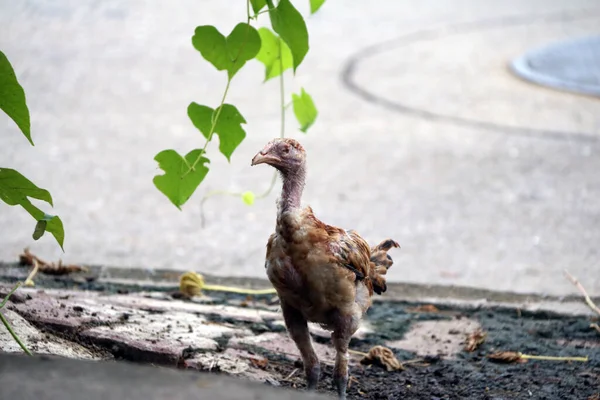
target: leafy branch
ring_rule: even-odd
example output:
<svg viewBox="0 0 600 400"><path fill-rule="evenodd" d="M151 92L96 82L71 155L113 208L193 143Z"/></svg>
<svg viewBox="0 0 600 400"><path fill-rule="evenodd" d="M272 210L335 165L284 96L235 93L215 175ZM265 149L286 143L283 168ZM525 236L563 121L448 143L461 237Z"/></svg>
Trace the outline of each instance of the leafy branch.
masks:
<svg viewBox="0 0 600 400"><path fill-rule="evenodd" d="M31 203L30 198L41 200L53 206L52 197L48 191L38 187L19 172L13 169L0 167L0 200L11 206L19 205L31 215L37 222L32 236L34 240L39 240L47 230L52 234L62 249L64 242L64 230L62 222L58 216L45 213ZM34 145L31 135L30 126L30 117L24 90L17 80L14 70L5 54L0 51L0 108L13 120L32 146Z"/></svg>
<svg viewBox="0 0 600 400"><path fill-rule="evenodd" d="M213 26L207 25L196 27L191 43L197 51L219 71L227 71L227 80L220 103L216 109L193 102L188 107L188 115L194 126L207 138L202 149L191 150L184 158L174 150L164 150L154 158L165 173L154 177L155 186L179 209L188 200L209 172L207 149L215 134L219 135L219 150L231 163L231 156L247 135L241 125L248 123L235 106L225 102L233 78L246 62L255 59L265 65L265 82L279 76L281 120L280 136L285 137L285 113L289 105L293 106L294 113L300 125L300 130L305 133L315 121L318 113L310 95L303 88L299 94L293 94L290 103L285 102L284 72L292 68L294 75L309 50L308 32L304 19L289 0L281 0L275 5L273 0L246 0L246 22L238 23L226 38ZM200 201L202 225L204 225L204 204L210 198L218 195L239 196L246 204L252 205L255 200L267 197L275 185L277 176L275 172L270 184L263 193L256 195L252 191L236 192L224 190L213 190L204 195ZM268 13L272 30L264 26L257 30L251 26L251 21L257 21L259 16ZM310 0L311 13L316 12L326 0ZM250 14L250 6L254 14Z"/></svg>
<svg viewBox="0 0 600 400"><path fill-rule="evenodd" d="M19 205L24 209L37 221L32 236L34 240L40 239L46 231L50 232L63 250L64 236L64 230L62 222L58 216L47 214L32 204L29 198L45 201L53 207L53 201L50 193L46 190L38 187L19 172L13 169L0 167L0 200L11 206ZM30 117L24 91L17 79L11 64L4 53L0 51L0 108L13 120L32 146L34 146L30 130ZM26 354L33 355L14 331L6 317L0 311L0 320L9 333ZM33 286L33 278L40 267L36 260L33 269L23 284ZM4 307L12 295L23 283L17 282L0 304L0 310Z"/></svg>

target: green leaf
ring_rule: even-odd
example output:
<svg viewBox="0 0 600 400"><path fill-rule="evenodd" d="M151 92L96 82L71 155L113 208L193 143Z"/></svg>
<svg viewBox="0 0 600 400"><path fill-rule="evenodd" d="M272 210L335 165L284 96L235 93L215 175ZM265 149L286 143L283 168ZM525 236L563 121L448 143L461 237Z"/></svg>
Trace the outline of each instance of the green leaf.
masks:
<svg viewBox="0 0 600 400"><path fill-rule="evenodd" d="M192 45L199 51L203 57L212 64L218 70L227 70L229 79L232 79L235 74L240 70L247 61L255 57L261 46L260 37L255 28L245 23L239 23L226 39L214 26L198 26L192 38Z"/></svg>
<svg viewBox="0 0 600 400"><path fill-rule="evenodd" d="M39 225L39 221L46 221L45 231L50 232L63 250L64 252L64 246L63 248L64 240L64 228L61 219L57 216L45 214L40 210L34 207L37 213L43 214L42 219L37 220ZM38 229L38 225L36 224L36 230ZM36 239L34 236L35 241L40 238ZM43 235L43 231L40 236ZM31 216L33 214L30 212Z"/></svg>
<svg viewBox="0 0 600 400"><path fill-rule="evenodd" d="M56 238L57 236L62 239L60 239L61 247L64 240L64 231L62 221L56 216L44 214L43 218L38 220L37 222L32 236L34 240L39 240L43 236L46 231L51 232Z"/></svg>
<svg viewBox="0 0 600 400"><path fill-rule="evenodd" d="M64 228L62 222L58 216L48 215L35 206L30 202L29 198L33 198L47 202L52 205L52 198L50 194L47 190L39 188L16 170L5 168L0 168L0 200L11 206L19 205L25 209L37 222L33 236L35 240L39 239L46 231L50 232L63 250L64 238ZM45 221L45 223L39 221Z"/></svg>
<svg viewBox="0 0 600 400"><path fill-rule="evenodd" d="M315 121L317 117L318 112L310 95L302 88L300 95L292 94L293 107L294 113L297 119L301 126L300 130L305 133L308 129Z"/></svg>
<svg viewBox="0 0 600 400"><path fill-rule="evenodd" d="M18 205L25 198L29 197L44 201L53 206L53 202L50 193L46 190L38 187L16 170L5 168L0 168L0 199L10 205Z"/></svg>
<svg viewBox="0 0 600 400"><path fill-rule="evenodd" d="M47 225L47 221L44 219L37 221L34 231L32 236L34 240L38 240L42 237L46 230Z"/></svg>
<svg viewBox="0 0 600 400"><path fill-rule="evenodd" d="M237 147L245 138L246 134L241 124L246 122L235 106L228 104L224 104L217 120L214 131L219 137L219 149L224 156L230 161L231 155ZM213 116L216 116L217 111L209 107L192 102L188 107L188 115L195 127L200 130L204 137L208 138L211 130Z"/></svg>
<svg viewBox="0 0 600 400"><path fill-rule="evenodd" d="M264 64L266 69L265 76L265 81L278 76L284 71L292 67L293 65L293 58L290 50L286 43L282 41L280 37L275 34L268 28L263 27L258 30L261 40L261 48L259 52L256 56L256 59ZM280 58L280 50L281 52L281 61Z"/></svg>
<svg viewBox="0 0 600 400"><path fill-rule="evenodd" d="M294 73L303 60L309 49L308 31L303 17L294 7L289 0L281 0L275 9L269 11L272 26L274 31L279 34L289 47L293 56ZM266 0L270 8L273 8L273 0Z"/></svg>
<svg viewBox="0 0 600 400"><path fill-rule="evenodd" d="M180 209L183 204L188 200L205 177L209 171L207 164L211 161L203 156L203 150L199 149L194 149L185 156L185 159L174 150L165 150L157 154L154 159L158 162L161 169L166 173L162 175L158 175L153 178L153 182L158 189L169 198L174 205ZM193 171L190 168L198 158L200 156L200 160Z"/></svg>
<svg viewBox="0 0 600 400"><path fill-rule="evenodd" d="M5 54L0 51L0 108L14 121L31 144L34 145L31 137L30 128L30 120L29 111L26 102L24 90L18 82L13 69Z"/></svg>
<svg viewBox="0 0 600 400"><path fill-rule="evenodd" d="M311 14L312 14L316 13L323 4L324 4L325 0L310 0L310 4Z"/></svg>
<svg viewBox="0 0 600 400"><path fill-rule="evenodd" d="M254 204L255 198L255 194L251 191L244 191L246 192L242 193L242 199L245 204L250 206Z"/></svg>
<svg viewBox="0 0 600 400"><path fill-rule="evenodd" d="M260 10L266 6L266 0L250 0L254 13L256 14L261 11Z"/></svg>

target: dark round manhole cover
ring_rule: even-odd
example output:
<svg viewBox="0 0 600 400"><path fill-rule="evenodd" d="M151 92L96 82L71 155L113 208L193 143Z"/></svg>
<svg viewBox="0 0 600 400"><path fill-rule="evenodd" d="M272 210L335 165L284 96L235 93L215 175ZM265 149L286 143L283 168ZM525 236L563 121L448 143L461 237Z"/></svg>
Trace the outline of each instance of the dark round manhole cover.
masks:
<svg viewBox="0 0 600 400"><path fill-rule="evenodd" d="M538 84L564 90L600 97L600 36L593 36L557 43L531 51L511 63L512 71L522 78Z"/></svg>

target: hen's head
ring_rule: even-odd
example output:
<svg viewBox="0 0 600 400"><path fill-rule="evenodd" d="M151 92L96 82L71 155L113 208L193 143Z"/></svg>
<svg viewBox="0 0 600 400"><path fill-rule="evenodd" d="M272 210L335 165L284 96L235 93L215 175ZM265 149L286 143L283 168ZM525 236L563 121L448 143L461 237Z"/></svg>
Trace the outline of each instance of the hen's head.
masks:
<svg viewBox="0 0 600 400"><path fill-rule="evenodd" d="M299 142L293 139L287 138L278 138L271 141L258 153L253 157L251 164L253 166L259 164L266 164L270 165L284 173L294 172L304 167L306 158L305 150Z"/></svg>

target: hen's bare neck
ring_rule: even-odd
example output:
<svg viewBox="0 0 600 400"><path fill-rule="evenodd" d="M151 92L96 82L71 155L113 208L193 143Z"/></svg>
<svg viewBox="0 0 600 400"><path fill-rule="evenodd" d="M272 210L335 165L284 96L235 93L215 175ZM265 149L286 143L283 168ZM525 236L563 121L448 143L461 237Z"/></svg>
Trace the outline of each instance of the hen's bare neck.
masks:
<svg viewBox="0 0 600 400"><path fill-rule="evenodd" d="M301 199L305 183L306 170L304 165L293 171L281 171L281 175L283 182L281 197L279 200L279 213L299 208L301 205Z"/></svg>

